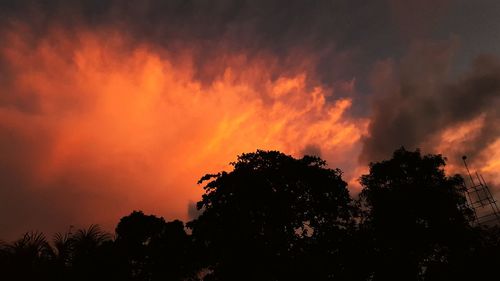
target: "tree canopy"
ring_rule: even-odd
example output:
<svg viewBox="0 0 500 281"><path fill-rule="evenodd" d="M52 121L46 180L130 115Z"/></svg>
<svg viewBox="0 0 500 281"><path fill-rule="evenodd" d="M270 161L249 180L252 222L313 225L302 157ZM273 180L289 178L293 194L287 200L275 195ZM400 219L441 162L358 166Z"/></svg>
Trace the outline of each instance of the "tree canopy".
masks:
<svg viewBox="0 0 500 281"><path fill-rule="evenodd" d="M241 155L232 164L233 170L204 175L199 182L206 192L197 204L200 216L186 223L178 220L167 221L163 218L134 211L120 220L113 236L95 225L54 235L52 242L39 232L30 232L12 243L0 242L0 269L2 280L128 280L132 281L181 280L223 281L228 280L358 280L362 281L393 280L473 280L494 275L500 262L500 227L489 228L475 224L463 192L463 180L459 175L447 176L444 169L447 160L440 155L422 155L419 150L411 151L402 148L395 151L391 159L370 164L368 173L359 178L362 189L358 199L351 198L340 170L327 168L325 161L317 157L305 156L298 159L277 151L258 151Z"/></svg>
<svg viewBox="0 0 500 281"><path fill-rule="evenodd" d="M466 246L471 234L472 211L467 206L463 190L463 178L458 175L447 177L444 172L445 160L441 155L421 155L420 150L410 151L402 148L395 151L391 159L371 164L369 173L361 177L360 182L363 188L360 197L363 209L363 227L370 230L373 246L374 280L398 279L403 280L420 280L422 275L429 274L438 267L445 266L452 252L461 249Z"/></svg>
<svg viewBox="0 0 500 281"><path fill-rule="evenodd" d="M255 279L266 280L287 280L289 275L311 274L315 271L303 267L308 250L315 248L320 241L331 244L341 242L347 230L353 223L353 205L340 170L327 169L324 161L316 157L307 156L297 159L276 151L259 151L238 156L238 161L232 163L234 171L206 175L200 180L206 192L197 207L204 212L198 218L188 224L193 231L194 239L206 247L205 251L209 256L207 265L211 270L213 280ZM326 249L320 254L324 257L331 258ZM240 273L246 271L243 278Z"/></svg>

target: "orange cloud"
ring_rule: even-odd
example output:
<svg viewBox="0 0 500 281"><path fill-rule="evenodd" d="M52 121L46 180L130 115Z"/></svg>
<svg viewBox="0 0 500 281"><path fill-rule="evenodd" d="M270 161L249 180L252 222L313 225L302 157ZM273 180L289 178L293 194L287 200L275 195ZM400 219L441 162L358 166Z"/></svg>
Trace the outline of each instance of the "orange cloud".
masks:
<svg viewBox="0 0 500 281"><path fill-rule="evenodd" d="M197 76L201 70L197 68L191 51L176 52L146 45L129 44L126 37L117 32L97 33L82 31L69 35L59 28L39 40L33 40L19 31L10 33L7 42L0 51L11 72L12 84L1 90L6 98L0 106L0 135L15 134L17 139L30 139L27 145L35 152L28 155L14 152L7 161L17 160L19 164L11 169L22 169L26 178L24 190L53 193L53 198L38 198L46 201L41 208L53 208L55 212L69 212L57 225L81 224L95 222L111 227L119 217L136 208L168 217L186 219L188 203L199 199L202 191L195 183L203 174L229 168L228 164L238 154L259 149L276 149L299 157L310 146L316 147L329 164L355 167L360 147L359 141L367 127L367 119L351 118L347 113L352 103L351 99L336 97L335 90L323 88L305 68L282 69L277 61L266 55L250 57L243 53L223 53L209 66L218 75L209 83L202 82ZM38 214L32 213L21 226L43 227L46 222L33 223ZM18 185L7 189L20 189Z"/></svg>

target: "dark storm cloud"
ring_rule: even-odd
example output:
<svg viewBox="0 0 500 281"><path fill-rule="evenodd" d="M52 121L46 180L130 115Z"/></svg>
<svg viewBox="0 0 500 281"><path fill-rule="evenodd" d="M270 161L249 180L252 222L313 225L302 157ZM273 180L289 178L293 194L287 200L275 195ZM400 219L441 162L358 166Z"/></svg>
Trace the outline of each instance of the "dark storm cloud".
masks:
<svg viewBox="0 0 500 281"><path fill-rule="evenodd" d="M282 58L282 64L293 64L300 63L290 60L290 54L296 51L307 54L316 59L315 74L322 82L331 84L338 80L347 80L359 75L375 56L388 55L398 46L398 29L391 21L389 5L385 0L374 1L348 0L333 1L329 0L309 1L292 0L284 1L257 0L251 1L231 1L227 0L211 1L180 0L164 1L157 0L137 1L114 1L110 0L94 1L3 1L0 5L1 20L5 27L14 22L28 22L38 35L43 36L48 28L54 24L62 24L66 28L74 28L81 25L91 28L113 27L128 33L138 42L146 42L159 45L172 50L188 48L198 52L197 63L203 66L207 59L220 54L220 50L243 51L250 56L265 52L271 53L276 57ZM386 46L392 46L390 51Z"/></svg>
<svg viewBox="0 0 500 281"><path fill-rule="evenodd" d="M395 147L402 146L412 149L422 146L437 133L444 129L453 127L482 116L484 117L484 124L477 136L466 142L461 143L462 147L457 147L454 152L475 156L489 145L500 137L500 115L498 109L500 105L500 60L495 55L482 55L476 58L468 71L459 77L451 77L452 61L457 47L453 40L449 41L417 44L400 63L388 62L380 63L375 69L373 84L375 90L374 115L371 120L370 131L370 137L365 139L361 160L365 162L379 160L389 156ZM431 152L435 147L427 147Z"/></svg>

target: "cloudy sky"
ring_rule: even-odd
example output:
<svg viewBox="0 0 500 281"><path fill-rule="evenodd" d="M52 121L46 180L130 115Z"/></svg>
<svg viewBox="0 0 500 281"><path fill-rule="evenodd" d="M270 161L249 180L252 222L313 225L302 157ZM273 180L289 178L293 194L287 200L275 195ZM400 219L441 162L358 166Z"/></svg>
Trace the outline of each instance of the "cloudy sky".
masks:
<svg viewBox="0 0 500 281"><path fill-rule="evenodd" d="M447 156L449 173L462 172L460 156L467 153L474 169L480 170L495 191L500 187L500 2L496 0L407 0L362 0L274 1L184 0L114 1L110 0L52 1L0 1L0 238L12 239L29 230L64 231L71 225L82 226L97 222L111 231L120 217L138 209L170 219L187 219L194 214L192 207L203 192L196 182L203 174L227 169L238 154L259 149L276 149L297 157L307 154L317 155L327 160L330 167L341 167L353 195L360 189L356 179L367 170L367 163L387 158L398 147L421 148L424 153L440 153Z"/></svg>

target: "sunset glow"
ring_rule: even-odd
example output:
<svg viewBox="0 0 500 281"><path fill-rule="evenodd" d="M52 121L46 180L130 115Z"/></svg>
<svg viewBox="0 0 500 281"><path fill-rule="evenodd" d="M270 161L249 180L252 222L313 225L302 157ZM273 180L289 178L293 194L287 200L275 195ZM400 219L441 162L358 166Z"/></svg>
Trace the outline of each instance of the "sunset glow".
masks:
<svg viewBox="0 0 500 281"><path fill-rule="evenodd" d="M366 130L367 120L350 118L345 114L352 104L350 99L335 97L335 89L325 89L315 83L314 78L299 69L293 71L293 75L281 75L280 65L274 65L272 56L248 60L245 54L224 54L222 60L213 66L220 74L210 84L204 85L194 77L195 69L189 52L175 58L165 50L161 53L146 45L128 48L119 34L115 34L110 38L86 32L76 35L70 40L62 33L54 31L30 49L24 37L12 34L8 45L1 49L15 73L14 83L6 91L8 99L17 100L31 99L32 108L0 107L0 126L10 128L13 134L44 145L38 147L37 156L18 164L28 166L29 180L37 183L36 189L62 188L61 181L74 192L89 193L96 197L84 203L74 219L79 221L98 216L106 221L114 221L122 214L131 209L142 209L175 218L187 218L188 203L197 201L202 191L195 183L203 174L230 168L228 164L240 153L262 149L280 150L299 157L313 147L332 163L350 162L356 165L354 156L359 149L359 140ZM109 207L109 198L113 197L113 208Z"/></svg>
<svg viewBox="0 0 500 281"><path fill-rule="evenodd" d="M33 228L47 232L96 223L110 231L121 216L138 209L170 219L188 220L197 215L194 206L204 192L196 183L205 174L231 169L230 163L240 154L257 150L278 150L292 156L314 155L326 160L329 168L340 168L354 198L360 190L359 177L368 171L369 162L387 159L395 149L403 146L410 150L420 148L423 153L441 153L448 158L447 173L464 173L460 156L467 155L472 168L482 173L495 194L500 190L500 64L493 41L479 48L465 25L461 34L453 18L457 13L449 1L440 1L435 7L428 1L402 5L397 0L380 3L335 5L327 1L319 1L317 5L296 2L285 8L280 2L254 1L220 1L213 5L194 1L149 1L134 6L111 0L99 4L81 1L77 4L53 3L25 5L0 5L0 198L0 222L7 226L0 235L9 239ZM490 30L482 27L477 43L491 37Z"/></svg>

